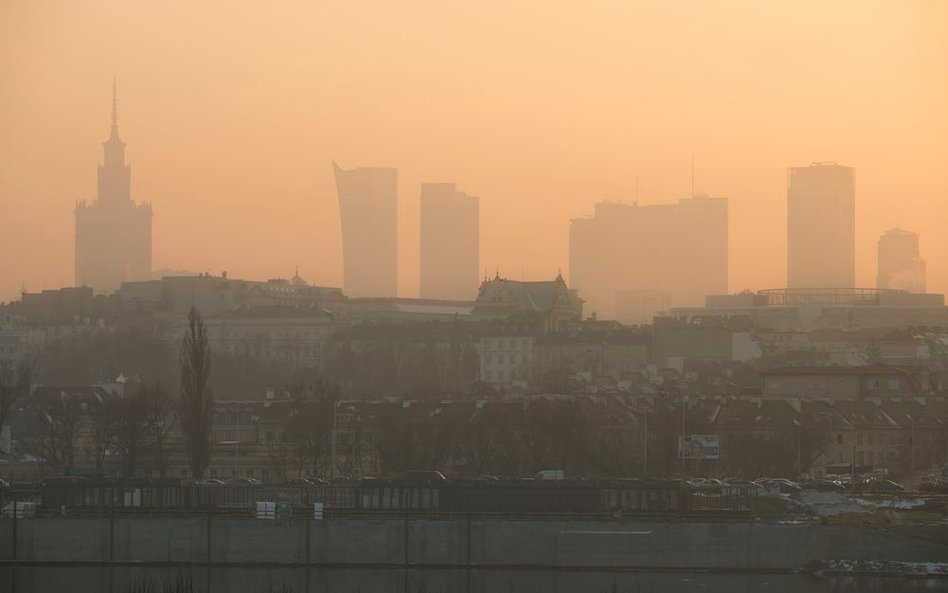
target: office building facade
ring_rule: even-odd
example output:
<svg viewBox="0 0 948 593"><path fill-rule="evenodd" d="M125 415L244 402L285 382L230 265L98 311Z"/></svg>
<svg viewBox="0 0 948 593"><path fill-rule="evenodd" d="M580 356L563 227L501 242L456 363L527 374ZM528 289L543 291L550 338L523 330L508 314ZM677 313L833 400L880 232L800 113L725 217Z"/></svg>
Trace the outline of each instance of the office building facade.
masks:
<svg viewBox="0 0 948 593"><path fill-rule="evenodd" d="M832 163L815 163L806 167L790 168L788 172L787 288L851 288L855 286L855 200L854 169Z"/></svg>
<svg viewBox="0 0 948 593"><path fill-rule="evenodd" d="M397 170L393 168L367 167L345 170L333 163L341 220L343 251L344 292L351 297L393 297L397 295Z"/></svg>
<svg viewBox="0 0 948 593"><path fill-rule="evenodd" d="M454 183L424 183L421 187L420 218L420 298L435 299L472 300L477 296L479 284L479 199L457 191Z"/></svg>
<svg viewBox="0 0 948 593"><path fill-rule="evenodd" d="M924 293L926 289L926 262L919 256L919 234L896 228L888 231L881 236L878 243L878 259L877 288L905 290L914 293Z"/></svg>
<svg viewBox="0 0 948 593"><path fill-rule="evenodd" d="M728 199L699 196L668 204L643 205L603 202L596 205L594 216L570 221L570 284L584 301L584 310L602 319L614 319L617 315L617 299L622 301L623 309L629 294L662 294L662 307L702 304L705 295L728 291Z"/></svg>

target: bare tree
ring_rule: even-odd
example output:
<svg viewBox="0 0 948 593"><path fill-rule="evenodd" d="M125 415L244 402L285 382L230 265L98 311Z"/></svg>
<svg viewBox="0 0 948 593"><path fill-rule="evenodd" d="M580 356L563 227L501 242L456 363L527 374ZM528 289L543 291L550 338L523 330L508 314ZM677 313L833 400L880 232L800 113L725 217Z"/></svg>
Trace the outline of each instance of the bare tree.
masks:
<svg viewBox="0 0 948 593"><path fill-rule="evenodd" d="M142 392L134 395L118 399L108 400L104 406L103 415L103 420L110 438L110 445L117 452L122 460L122 477L132 477L135 473L140 455L147 445L147 438L149 434L149 403Z"/></svg>
<svg viewBox="0 0 948 593"><path fill-rule="evenodd" d="M33 405L40 417L40 424L43 428L42 435L36 445L45 457L48 463L59 466L68 474L74 466L78 449L78 438L82 426L84 414L83 405L77 397L71 397L64 392L56 393L47 393L34 399Z"/></svg>
<svg viewBox="0 0 948 593"><path fill-rule="evenodd" d="M286 387L294 406L286 423L284 438L294 462L297 478L305 474L318 475L321 459L326 451L326 447L331 445L331 438L335 405L340 396L339 387L327 379L318 379L311 385L299 383Z"/></svg>
<svg viewBox="0 0 948 593"><path fill-rule="evenodd" d="M157 383L153 385L143 387L141 394L146 403L146 425L149 436L152 443L155 456L155 461L160 477L165 478L167 471L167 444L168 436L177 419L177 409L174 399L162 383Z"/></svg>
<svg viewBox="0 0 948 593"><path fill-rule="evenodd" d="M213 409L213 396L208 383L211 370L211 362L206 328L200 313L193 307L188 316L189 326L183 340L180 354L181 374L180 397L180 414L192 479L201 480L209 463L210 453L210 432Z"/></svg>
<svg viewBox="0 0 948 593"><path fill-rule="evenodd" d="M0 435L15 407L15 403L18 398L29 392L32 381L32 366L26 362L20 362L15 371L7 365L0 363Z"/></svg>

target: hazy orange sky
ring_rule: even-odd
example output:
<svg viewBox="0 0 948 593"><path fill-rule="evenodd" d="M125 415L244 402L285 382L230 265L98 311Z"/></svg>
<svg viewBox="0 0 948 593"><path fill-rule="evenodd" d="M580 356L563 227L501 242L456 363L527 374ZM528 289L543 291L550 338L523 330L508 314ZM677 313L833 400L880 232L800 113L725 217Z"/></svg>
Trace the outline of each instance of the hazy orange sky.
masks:
<svg viewBox="0 0 948 593"><path fill-rule="evenodd" d="M691 194L690 159L696 157L697 191L730 197L730 290L785 285L786 168L830 159L857 168L857 283L874 286L877 236L893 225L920 232L932 291L948 292L948 1L847 1L617 2L350 0L283 2L137 2L6 0L0 2L0 300L10 300L24 284L31 291L73 283L73 203L94 197L96 167L108 132L112 74L119 76L120 134L128 145L133 198L154 206L154 266L258 279L292 275L295 264L311 283L341 285L341 242L331 159L343 166L396 166L400 173L400 294L418 295L418 189L422 181L450 181L481 200L481 266L517 278L551 277L568 266L568 219L589 214L597 200L633 200L637 178L641 203L673 201Z"/></svg>

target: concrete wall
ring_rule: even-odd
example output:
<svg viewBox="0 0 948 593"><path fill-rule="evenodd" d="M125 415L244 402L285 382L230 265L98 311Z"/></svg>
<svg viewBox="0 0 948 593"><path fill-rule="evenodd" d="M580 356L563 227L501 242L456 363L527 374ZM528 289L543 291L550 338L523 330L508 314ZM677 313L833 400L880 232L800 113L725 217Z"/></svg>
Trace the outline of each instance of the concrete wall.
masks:
<svg viewBox="0 0 948 593"><path fill-rule="evenodd" d="M948 556L948 546L902 536L838 526L579 521L451 519L336 519L327 521L230 519L196 519L31 519L17 522L16 561L19 567L16 591L53 591L82 574L80 591L122 591L144 569L169 572L188 566L200 583L214 591L266 591L266 580L291 583L298 591L311 591L404 590L406 580L436 582L441 591L494 590L498 582L488 574L535 572L543 575L567 568L606 573L613 570L655 573L673 571L777 572L805 568L809 561L827 559L878 559L916 561L944 561ZM0 568L11 579L13 520L1 520L0 525Z"/></svg>

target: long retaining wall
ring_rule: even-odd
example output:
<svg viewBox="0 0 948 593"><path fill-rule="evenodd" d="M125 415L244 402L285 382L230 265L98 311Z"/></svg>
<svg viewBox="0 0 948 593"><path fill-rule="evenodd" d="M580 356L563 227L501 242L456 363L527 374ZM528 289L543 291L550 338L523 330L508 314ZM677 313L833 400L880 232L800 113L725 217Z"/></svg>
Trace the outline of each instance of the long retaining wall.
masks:
<svg viewBox="0 0 948 593"><path fill-rule="evenodd" d="M200 516L193 518L137 518L0 520L0 590L50 592L67 580L70 591L122 592L144 571L167 573L186 569L205 591L266 591L258 582L263 577L293 584L293 591L423 591L412 584L422 575L427 590L460 591L492 591L497 575L529 572L650 573L699 572L792 574L805 571L811 561L830 559L863 560L948 561L948 546L909 537L841 526L662 522L526 520L471 518L337 518L326 520L264 520Z"/></svg>

